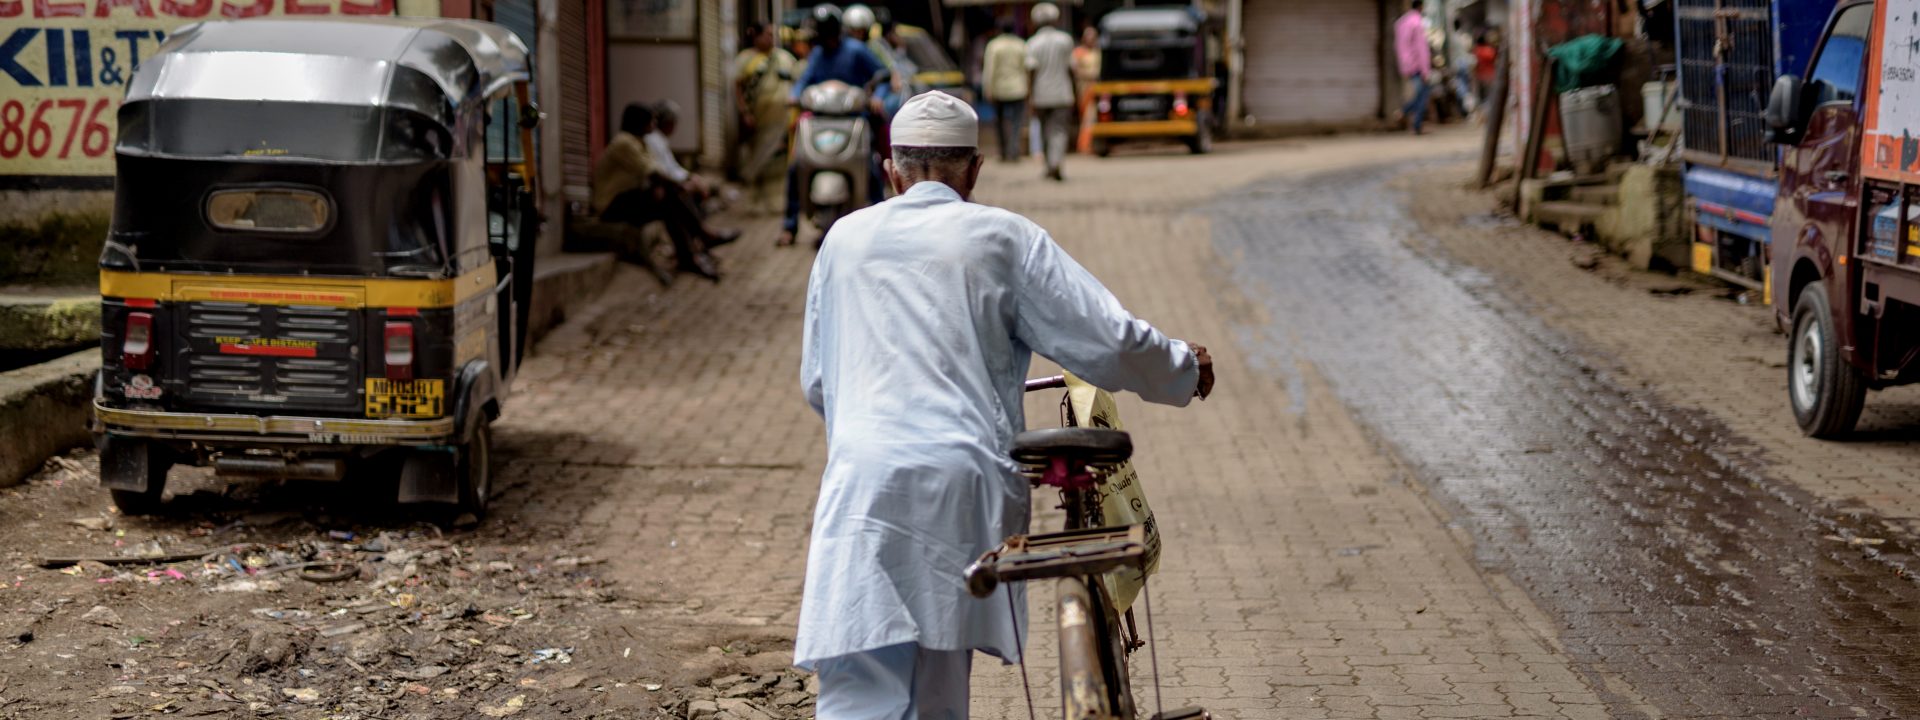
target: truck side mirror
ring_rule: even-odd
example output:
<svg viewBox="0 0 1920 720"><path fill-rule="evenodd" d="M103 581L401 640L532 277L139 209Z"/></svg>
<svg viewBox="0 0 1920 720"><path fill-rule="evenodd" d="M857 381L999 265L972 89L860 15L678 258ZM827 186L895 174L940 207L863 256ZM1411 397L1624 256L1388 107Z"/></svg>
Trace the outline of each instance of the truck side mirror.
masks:
<svg viewBox="0 0 1920 720"><path fill-rule="evenodd" d="M1779 77L1773 87L1764 114L1767 130L1767 141L1779 144L1795 144L1804 130L1804 81L1796 75L1787 74Z"/></svg>

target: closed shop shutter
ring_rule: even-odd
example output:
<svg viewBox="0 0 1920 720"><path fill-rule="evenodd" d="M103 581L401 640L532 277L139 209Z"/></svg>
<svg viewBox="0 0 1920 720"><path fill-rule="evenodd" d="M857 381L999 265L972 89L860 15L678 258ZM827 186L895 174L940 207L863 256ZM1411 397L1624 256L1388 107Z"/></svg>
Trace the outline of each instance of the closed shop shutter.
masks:
<svg viewBox="0 0 1920 720"><path fill-rule="evenodd" d="M537 46L536 19L534 0L495 0L493 7L493 21L510 29L531 50Z"/></svg>
<svg viewBox="0 0 1920 720"><path fill-rule="evenodd" d="M1245 0L1245 65L1243 92L1245 111L1261 125L1326 122L1335 124L1377 118L1381 107L1380 74L1381 11L1377 0Z"/></svg>
<svg viewBox="0 0 1920 720"><path fill-rule="evenodd" d="M559 100L557 112L550 112L548 118L557 117L561 124L561 152L563 193L568 200L584 203L590 198L591 156L588 40L585 3L574 0L558 2L557 33L559 64Z"/></svg>

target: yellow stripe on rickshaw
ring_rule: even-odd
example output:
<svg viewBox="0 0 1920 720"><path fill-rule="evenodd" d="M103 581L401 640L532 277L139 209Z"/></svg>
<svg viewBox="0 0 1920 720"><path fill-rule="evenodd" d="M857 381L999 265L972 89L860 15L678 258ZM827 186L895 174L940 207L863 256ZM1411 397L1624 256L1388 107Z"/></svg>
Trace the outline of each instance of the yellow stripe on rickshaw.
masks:
<svg viewBox="0 0 1920 720"><path fill-rule="evenodd" d="M324 278L305 276L233 275L177 273L147 273L101 270L100 293L105 297L137 298L177 302L215 301L268 305L300 305L349 308L382 307L449 308L492 291L496 283L494 265L488 264L452 279Z"/></svg>

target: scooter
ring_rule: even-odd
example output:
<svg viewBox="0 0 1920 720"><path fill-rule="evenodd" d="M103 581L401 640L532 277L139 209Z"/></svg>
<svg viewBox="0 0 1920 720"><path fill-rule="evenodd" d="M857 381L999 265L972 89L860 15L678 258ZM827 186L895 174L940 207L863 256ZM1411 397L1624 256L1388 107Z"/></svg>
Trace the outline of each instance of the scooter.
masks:
<svg viewBox="0 0 1920 720"><path fill-rule="evenodd" d="M872 140L868 109L868 92L840 81L828 81L806 88L800 99L801 114L796 125L794 161L798 171L796 176L803 189L801 210L823 234L841 217L867 205L870 181L869 168Z"/></svg>

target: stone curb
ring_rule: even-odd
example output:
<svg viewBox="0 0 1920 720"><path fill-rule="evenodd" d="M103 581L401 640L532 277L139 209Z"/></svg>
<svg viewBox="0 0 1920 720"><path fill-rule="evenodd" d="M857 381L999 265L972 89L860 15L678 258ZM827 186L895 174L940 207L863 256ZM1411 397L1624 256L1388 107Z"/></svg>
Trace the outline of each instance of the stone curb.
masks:
<svg viewBox="0 0 1920 720"><path fill-rule="evenodd" d="M0 374L0 440L0 487L12 486L38 470L48 458L71 448L87 444L90 440L89 424L95 376L100 366L100 350L87 349L58 359Z"/></svg>

